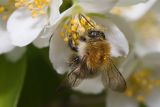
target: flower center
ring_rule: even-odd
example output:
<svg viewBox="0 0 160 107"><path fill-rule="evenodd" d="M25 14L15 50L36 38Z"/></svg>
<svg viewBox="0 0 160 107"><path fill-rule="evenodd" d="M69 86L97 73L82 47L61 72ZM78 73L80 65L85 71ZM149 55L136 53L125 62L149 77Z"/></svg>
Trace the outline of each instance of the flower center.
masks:
<svg viewBox="0 0 160 107"><path fill-rule="evenodd" d="M64 25L60 34L64 41L66 43L70 45L70 43L73 47L77 47L79 43L79 39L81 36L85 36L86 32L87 34L89 29L92 29L99 26L88 16L80 14L77 14L73 16L66 21Z"/></svg>
<svg viewBox="0 0 160 107"><path fill-rule="evenodd" d="M36 17L38 15L45 15L46 14L46 10L48 7L51 1L49 0L16 0L15 7L20 8L20 7L24 7L31 11L32 15L32 17Z"/></svg>
<svg viewBox="0 0 160 107"><path fill-rule="evenodd" d="M138 101L142 103L144 103L145 99L146 96L156 87L160 87L160 80L153 79L153 75L151 74L152 72L148 70L144 69L144 70L139 71L133 74L129 79L128 83L128 87L125 93L126 96L135 98Z"/></svg>
<svg viewBox="0 0 160 107"><path fill-rule="evenodd" d="M0 12L1 16L0 17L1 17L3 21L7 21L7 20L10 15L15 9L14 5L15 1L14 0L10 0L6 3L8 4L0 4Z"/></svg>

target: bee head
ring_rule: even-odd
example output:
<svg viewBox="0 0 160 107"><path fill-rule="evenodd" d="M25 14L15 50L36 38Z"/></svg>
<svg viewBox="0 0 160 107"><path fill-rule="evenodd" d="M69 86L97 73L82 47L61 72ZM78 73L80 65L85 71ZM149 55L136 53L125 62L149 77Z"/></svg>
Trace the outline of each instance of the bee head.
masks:
<svg viewBox="0 0 160 107"><path fill-rule="evenodd" d="M90 29L89 31L88 29L88 37L90 37L92 39L105 39L105 35L102 31L94 30Z"/></svg>

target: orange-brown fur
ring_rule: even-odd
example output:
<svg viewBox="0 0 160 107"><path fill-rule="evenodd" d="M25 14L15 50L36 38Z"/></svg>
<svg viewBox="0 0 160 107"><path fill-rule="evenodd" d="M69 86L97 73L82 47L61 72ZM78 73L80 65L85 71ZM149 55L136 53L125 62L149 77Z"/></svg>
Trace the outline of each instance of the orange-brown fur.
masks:
<svg viewBox="0 0 160 107"><path fill-rule="evenodd" d="M109 60L110 56L110 52L111 48L109 43L105 40L101 40L97 41L90 41L88 42L85 50L86 54L86 59L87 67L94 70L98 69L104 65L106 65L110 63Z"/></svg>

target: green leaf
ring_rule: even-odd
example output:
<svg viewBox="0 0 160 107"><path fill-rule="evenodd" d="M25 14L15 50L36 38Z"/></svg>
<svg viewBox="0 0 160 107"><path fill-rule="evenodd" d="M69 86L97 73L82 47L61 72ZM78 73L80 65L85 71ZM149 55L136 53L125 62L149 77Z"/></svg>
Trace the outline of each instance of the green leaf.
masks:
<svg viewBox="0 0 160 107"><path fill-rule="evenodd" d="M48 52L48 48L46 49L38 49L32 46L29 46L27 50L27 71L25 79L24 84L19 102L18 106L16 107L49 107L46 105L49 105L54 97L55 92L58 85L58 76L55 71L54 72L50 62L49 61ZM58 98L56 97L55 97L56 99Z"/></svg>
<svg viewBox="0 0 160 107"><path fill-rule="evenodd" d="M22 59L15 63L11 63L11 62L6 60L3 56L0 56L0 107L16 107L18 102L19 97L22 87L25 75L26 67L26 58L22 58Z"/></svg>
<svg viewBox="0 0 160 107"><path fill-rule="evenodd" d="M72 6L72 1L70 0L63 0L63 3L60 7L60 12L62 13L63 12Z"/></svg>

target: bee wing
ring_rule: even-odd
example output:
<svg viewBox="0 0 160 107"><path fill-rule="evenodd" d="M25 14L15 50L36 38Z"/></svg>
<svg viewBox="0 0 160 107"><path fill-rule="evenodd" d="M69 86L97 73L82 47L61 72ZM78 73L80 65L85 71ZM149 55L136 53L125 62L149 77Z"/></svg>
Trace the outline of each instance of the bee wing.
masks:
<svg viewBox="0 0 160 107"><path fill-rule="evenodd" d="M86 58L86 55L85 57L84 55L80 62L76 65L75 66L72 71L68 74L68 80L67 78L68 83L72 86L70 87L76 87L81 83L82 79L81 77L80 79L80 75L83 75L81 74L85 75L87 74L83 72L87 71L86 66L86 62L85 64L86 60L85 62Z"/></svg>
<svg viewBox="0 0 160 107"><path fill-rule="evenodd" d="M106 71L105 69L103 72L102 79L104 86L106 86L110 88L115 91L122 92L124 92L126 89L126 84L125 80L122 75L112 61L111 59L109 66L108 64Z"/></svg>
<svg viewBox="0 0 160 107"><path fill-rule="evenodd" d="M87 74L85 73L83 73L89 69L86 69L86 63L85 62L86 56L84 56L81 61L82 62L80 62L77 64L75 64L75 61L72 65L72 69L71 67L72 71L68 74L67 74L59 87L58 90L63 90L61 89L68 88L77 87L83 80L80 75L84 75L84 77L87 77Z"/></svg>
<svg viewBox="0 0 160 107"><path fill-rule="evenodd" d="M76 87L81 83L82 79L78 78L78 76L74 74L74 70L72 71L64 77L64 78L60 85L57 89L58 92L62 91L69 88Z"/></svg>
<svg viewBox="0 0 160 107"><path fill-rule="evenodd" d="M82 81L81 77L80 79L79 77L80 73L81 72L76 70L80 70L79 67L77 68L67 75L67 79L68 83L70 86L71 87L77 87ZM79 72L79 74L75 75L74 72Z"/></svg>

